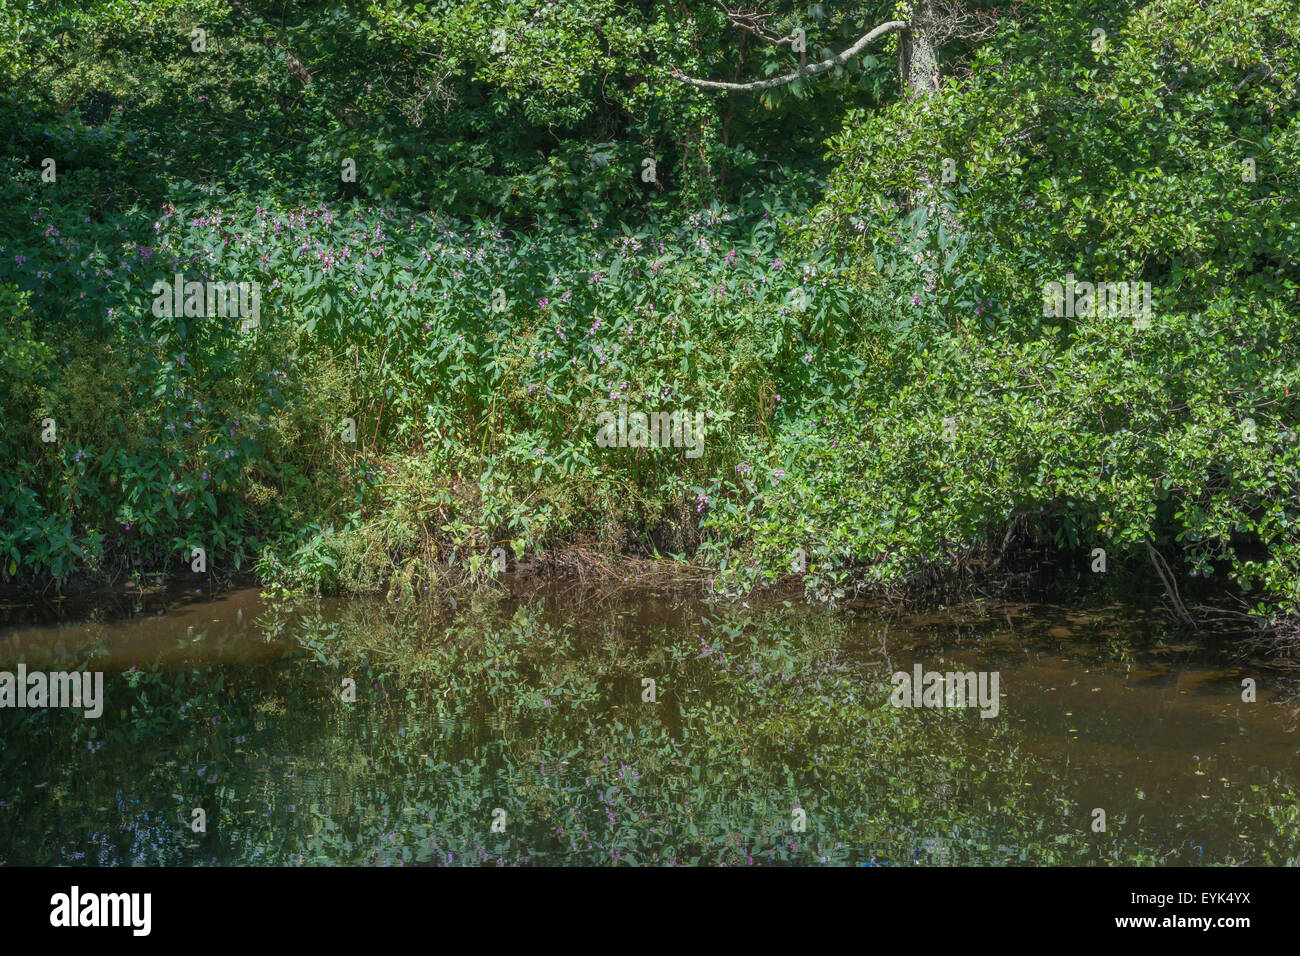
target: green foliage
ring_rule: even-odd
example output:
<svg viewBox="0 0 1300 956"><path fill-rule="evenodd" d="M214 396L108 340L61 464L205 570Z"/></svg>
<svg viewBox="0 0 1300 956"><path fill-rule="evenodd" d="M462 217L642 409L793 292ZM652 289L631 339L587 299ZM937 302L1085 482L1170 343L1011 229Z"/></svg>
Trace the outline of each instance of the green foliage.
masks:
<svg viewBox="0 0 1300 956"><path fill-rule="evenodd" d="M1161 309L1197 312L1228 288L1243 294L1243 309L1257 296L1295 306L1300 200L1292 175L1300 159L1300 114L1295 107L1300 58L1300 34L1284 3L1229 3L1206 19L1199 4L1168 0L1145 4L1054 3L1052 10L1007 22L996 42L982 46L963 80L915 103L898 102L869 116L857 112L828 147L837 167L823 204L809 220L808 233L848 256L878 256L904 243L939 280L918 293L918 308L948 326L971 324L1009 336L1042 334L1042 286L1072 273L1098 281L1150 281ZM1107 30L1105 50L1093 51L1095 29ZM893 213L916 206L914 217L901 225Z"/></svg>
<svg viewBox="0 0 1300 956"><path fill-rule="evenodd" d="M780 443L784 481L768 470L727 486L728 507L717 507L706 522L715 541L752 546L732 575L744 580L784 571L795 548L805 547L811 561L809 586L830 596L843 596L852 566L868 564L873 582L890 585L924 573L938 555L971 555L1019 522L1030 537L1081 560L1096 546L1107 550L1112 569L1147 560L1146 543L1177 550L1191 573L1209 576L1226 569L1241 588L1290 603L1300 601L1297 582L1300 446L1288 432L1296 421L1298 333L1287 312L1263 302L1241 314L1227 295L1197 315L1157 313L1149 329L1136 329L1126 316L1081 320L1066 335L1014 343L945 332L919 346L898 348L863 379L852 414L827 420Z"/></svg>
<svg viewBox="0 0 1300 956"><path fill-rule="evenodd" d="M1073 557L1100 546L1131 563L1156 546L1183 573L1225 575L1273 612L1296 603L1295 390L1300 46L1284 3L1232 0L1207 19L1191 0L1110 5L1081 0L1007 13L987 41L951 37L943 44L945 85L933 96L900 97L887 43L832 75L746 101L673 82L671 67L702 77L778 76L798 57L730 26L714 5L497 3L233 4L156 0L71 11L13 5L0 18L0 47L13 55L0 111L6 129L0 343L10 374L0 386L0 575L26 582L112 577L130 562L174 567L194 545L217 553L222 572L255 566L263 578L310 590L370 590L426 586L444 572L485 581L495 546L533 557L574 544L647 554L696 554L728 589L774 581L799 547L811 557L808 588L822 597L911 580L985 552L1014 533ZM242 333L236 321L152 315L152 284L183 270L189 279L260 283L263 327ZM703 453L597 446L597 416L621 407L708 414ZM1044 286L1067 279L1151 283L1154 305L1149 329L1115 316L1044 315ZM774 5L769 31L806 30L813 59L842 48L894 10L885 4ZM194 51L189 32L202 24L211 49ZM42 419L57 421L58 441L40 442ZM57 159L57 182L41 178L43 158Z"/></svg>

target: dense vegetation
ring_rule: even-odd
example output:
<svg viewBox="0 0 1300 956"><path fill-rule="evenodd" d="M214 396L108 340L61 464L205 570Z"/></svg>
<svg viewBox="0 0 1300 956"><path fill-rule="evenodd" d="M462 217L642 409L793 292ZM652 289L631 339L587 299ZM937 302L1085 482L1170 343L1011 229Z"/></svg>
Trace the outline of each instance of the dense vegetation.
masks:
<svg viewBox="0 0 1300 956"><path fill-rule="evenodd" d="M544 562L567 550L688 557L728 589L747 589L801 568L810 594L829 598L999 563L1016 546L1053 550L1085 571L1101 547L1111 572L1158 563L1172 584L1194 573L1240 588L1259 618L1275 621L1300 604L1298 396L1300 25L1284 0L992 3L942 8L938 89L918 91L895 66L896 32L834 70L750 95L698 89L673 74L743 81L789 74L802 54L762 39L806 31L808 63L843 50L874 26L931 3L770 3L756 33L707 2L220 2L216 0L104 0L78 6L14 1L0 11L4 180L0 197L0 578L33 587L115 579L131 568L185 573L197 547L221 575L244 569L293 588L375 590L492 573L492 548ZM597 416L620 408L705 413L703 451L598 446ZM156 313L154 284L180 272L193 281L259 283L260 322ZM1043 314L1045 284L1068 280L1151 284L1151 315Z"/></svg>

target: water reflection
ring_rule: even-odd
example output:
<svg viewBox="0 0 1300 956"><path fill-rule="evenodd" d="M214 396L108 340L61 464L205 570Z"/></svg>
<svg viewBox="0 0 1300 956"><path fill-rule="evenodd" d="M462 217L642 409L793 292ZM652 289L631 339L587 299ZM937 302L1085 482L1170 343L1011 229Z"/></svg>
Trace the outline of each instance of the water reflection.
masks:
<svg viewBox="0 0 1300 956"><path fill-rule="evenodd" d="M868 609L826 611L780 600L759 606L713 605L648 590L587 602L557 591L450 606L327 601L269 602L243 591L147 607L125 619L12 626L0 633L2 665L105 671L106 712L98 721L54 711L0 711L0 861L11 864L864 864L1295 863L1300 832L1295 715L1275 699L1268 672L1234 660L1216 640L1173 640L1158 617L1133 606L1081 607L984 602L914 617ZM890 674L919 664L935 669L999 671L1002 706L994 720L969 710L890 707ZM1242 702L1242 677L1258 680L1259 702ZM1091 829L1098 808L1106 810L1106 831ZM196 807L205 815L206 831L195 833Z"/></svg>

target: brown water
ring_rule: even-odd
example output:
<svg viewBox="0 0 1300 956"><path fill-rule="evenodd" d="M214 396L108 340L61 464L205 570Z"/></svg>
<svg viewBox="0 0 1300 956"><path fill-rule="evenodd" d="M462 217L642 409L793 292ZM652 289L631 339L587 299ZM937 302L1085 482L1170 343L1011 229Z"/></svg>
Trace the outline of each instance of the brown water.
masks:
<svg viewBox="0 0 1300 956"><path fill-rule="evenodd" d="M8 609L0 635L0 669L103 671L107 704L98 720L70 710L0 710L0 860L8 864L493 863L838 863L861 864L1294 863L1300 856L1298 707L1281 699L1274 675L1225 637L1175 634L1159 611L1132 604L974 602L921 615L861 607L828 611L788 600L719 605L667 591L635 590L600 596L552 585L528 596L419 607L367 601L270 602L253 591L140 600L137 612L85 608L32 625L30 609ZM891 674L923 670L998 672L999 711L891 707ZM1243 702L1244 678L1257 681L1257 701ZM344 697L344 679L356 681L356 701Z"/></svg>

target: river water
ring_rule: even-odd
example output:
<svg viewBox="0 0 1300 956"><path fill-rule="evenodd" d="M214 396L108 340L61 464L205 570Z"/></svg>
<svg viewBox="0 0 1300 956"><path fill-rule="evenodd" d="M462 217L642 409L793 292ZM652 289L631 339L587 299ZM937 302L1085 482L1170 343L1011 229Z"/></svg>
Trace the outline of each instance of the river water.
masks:
<svg viewBox="0 0 1300 956"><path fill-rule="evenodd" d="M1128 600L973 601L923 614L866 606L825 609L790 599L715 603L681 592L643 588L594 593L554 583L531 592L409 605L366 600L272 600L254 590L141 598L124 609L100 605L35 616L28 608L0 610L0 670L103 672L105 702L100 718L58 708L0 710L0 862L11 865L625 864L830 865L1281 864L1300 861L1300 711L1280 693L1274 674L1223 636L1176 634L1159 609ZM895 706L894 674L919 666L925 671L997 674L997 708ZM1242 699L1245 679L1256 681L1256 700Z"/></svg>

